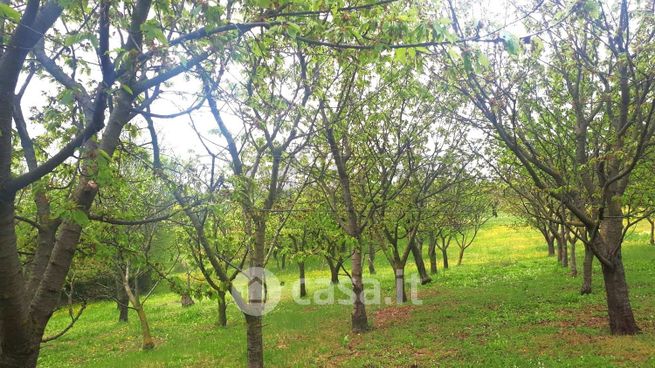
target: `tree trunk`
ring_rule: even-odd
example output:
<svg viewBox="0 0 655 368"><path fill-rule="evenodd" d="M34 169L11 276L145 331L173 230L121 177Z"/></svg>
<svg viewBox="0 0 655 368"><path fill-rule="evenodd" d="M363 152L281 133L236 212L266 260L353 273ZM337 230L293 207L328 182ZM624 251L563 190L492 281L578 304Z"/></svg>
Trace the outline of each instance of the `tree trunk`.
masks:
<svg viewBox="0 0 655 368"><path fill-rule="evenodd" d="M218 305L218 325L221 327L226 327L227 325L227 311L226 296L226 292L224 291L218 291L217 293Z"/></svg>
<svg viewBox="0 0 655 368"><path fill-rule="evenodd" d="M347 214L347 225L342 223L342 228L346 233L357 241L352 252L351 261L351 275L354 301L353 312L351 318L351 324L352 331L356 333L368 330L368 324L363 296L364 290L364 286L362 278L362 251L363 245L361 235L361 227L350 190L350 179L349 174L346 170L345 161L335 138L333 128L327 124L325 127L325 137L330 147L341 185L341 189L344 207Z"/></svg>
<svg viewBox="0 0 655 368"><path fill-rule="evenodd" d="M457 265L460 266L462 263L463 258L464 254L465 248L460 248L459 253Z"/></svg>
<svg viewBox="0 0 655 368"><path fill-rule="evenodd" d="M622 252L621 248L623 239L623 215L620 202L615 195L611 195L611 200L607 207L608 211L606 220L601 223L601 229L598 247L603 250L607 258L605 262L601 262L607 300L608 311L610 330L613 335L633 335L639 332L630 303L628 290L622 258Z"/></svg>
<svg viewBox="0 0 655 368"><path fill-rule="evenodd" d="M330 269L331 279L331 284L338 284L339 282L339 270L341 267L342 263L341 259L335 263L329 256L326 256L326 258L328 265Z"/></svg>
<svg viewBox="0 0 655 368"><path fill-rule="evenodd" d="M284 270L286 269L286 254L282 254L281 259L282 257L281 262L281 269Z"/></svg>
<svg viewBox="0 0 655 368"><path fill-rule="evenodd" d="M618 254L612 261L614 267L608 267L602 263L602 268L607 299L609 322L612 335L633 335L639 332L629 300L628 289L625 277L623 264L619 249Z"/></svg>
<svg viewBox="0 0 655 368"><path fill-rule="evenodd" d="M193 306L195 303L188 292L184 292L181 296L181 301L180 299L181 306L186 308L187 307Z"/></svg>
<svg viewBox="0 0 655 368"><path fill-rule="evenodd" d="M375 248L373 244L373 242L369 241L368 244L368 266L369 274L371 274L372 275L376 273L375 266Z"/></svg>
<svg viewBox="0 0 655 368"><path fill-rule="evenodd" d="M129 301L126 294L123 292L124 298L122 295L118 302L119 314L119 322L128 322L129 314L129 309L128 307Z"/></svg>
<svg viewBox="0 0 655 368"><path fill-rule="evenodd" d="M405 289L404 266L399 264L395 265L395 278L396 300L396 304L402 304L407 302L407 298Z"/></svg>
<svg viewBox="0 0 655 368"><path fill-rule="evenodd" d="M38 212L48 211L44 214L39 213L41 217L39 221L42 228L38 230L37 241L37 248L30 269L30 276L28 286L28 301L32 298L36 292L46 269L56 240L56 233L60 223L44 217L50 217L49 203L47 198L44 193L40 192L35 194L36 200L39 204ZM47 208L41 209L42 205ZM122 288L119 281L119 288Z"/></svg>
<svg viewBox="0 0 655 368"><path fill-rule="evenodd" d="M14 206L12 197L11 201L0 202L0 281L0 318L2 322L0 356L0 367L22 368L35 366L36 358L31 358L38 355L38 344L34 344L32 340L32 325L29 318L28 305L25 301L24 282L16 246L16 237L14 225Z"/></svg>
<svg viewBox="0 0 655 368"><path fill-rule="evenodd" d="M547 238L548 254L549 258L551 256L555 256L555 251L554 238L548 237L550 238Z"/></svg>
<svg viewBox="0 0 655 368"><path fill-rule="evenodd" d="M137 312L140 322L143 337L143 341L142 350L150 350L154 348L154 342L150 333L150 330L146 315L142 305L137 310Z"/></svg>
<svg viewBox="0 0 655 368"><path fill-rule="evenodd" d="M351 261L352 259L352 268L351 270L354 298L353 312L351 317L352 327L352 331L356 333L366 331L368 328L368 324L365 306L363 297L364 287L362 277L362 264L361 241L360 241L353 251Z"/></svg>
<svg viewBox="0 0 655 368"><path fill-rule="evenodd" d="M128 322L129 310L129 304L130 302L127 294L125 291L122 280L123 275L116 275L115 284L116 290L116 294L117 308L119 311L119 315L118 322Z"/></svg>
<svg viewBox="0 0 655 368"><path fill-rule="evenodd" d="M425 265L422 254L422 246L418 245L423 243L421 240L415 242L411 247L411 250L416 266L421 279L421 284L424 285L431 282L432 280L428 274Z"/></svg>
<svg viewBox="0 0 655 368"><path fill-rule="evenodd" d="M557 243L557 250L558 260L562 267L568 267L567 241L565 235L562 231L558 230L554 237Z"/></svg>
<svg viewBox="0 0 655 368"><path fill-rule="evenodd" d="M303 260L302 262L298 262L299 273L300 283L300 297L306 297L307 295L306 287L305 270L305 264Z"/></svg>
<svg viewBox="0 0 655 368"><path fill-rule="evenodd" d="M245 317L247 325L247 352L248 368L264 368L263 349L262 324L262 317L245 314Z"/></svg>
<svg viewBox="0 0 655 368"><path fill-rule="evenodd" d="M181 303L182 307L187 307L191 306L195 304L192 298L190 293L191 291L191 275L190 271L186 271L186 288L184 293L182 294L181 299Z"/></svg>
<svg viewBox="0 0 655 368"><path fill-rule="evenodd" d="M43 280L36 292L30 307L31 315L35 330L33 340L40 342L45 327L53 312L59 303L60 291L65 281L80 239L82 231L82 226L74 221L64 221L60 227L48 266L43 276ZM123 126L129 121L134 97L122 89L116 98L114 107L104 131L102 140L99 147L96 141L92 140L87 141L84 148L88 155L85 159L79 181L70 198L75 204L78 209L87 215L98 191L98 185L92 178L95 169L93 157L97 154L98 147L108 154L106 155L112 156L118 143Z"/></svg>
<svg viewBox="0 0 655 368"><path fill-rule="evenodd" d="M563 263L563 247L562 242L560 237L558 235L556 230L554 235L553 238L556 241L557 245L556 252L557 250L557 259L561 266Z"/></svg>
<svg viewBox="0 0 655 368"><path fill-rule="evenodd" d="M592 251L589 246L585 244L585 254L583 266L583 281L582 286L580 292L583 295L587 294L591 294L592 290L592 282L593 262L594 256Z"/></svg>
<svg viewBox="0 0 655 368"><path fill-rule="evenodd" d="M436 239L434 239L431 235L431 238L429 244L428 252L430 261L430 270L431 274L437 274L438 270L437 264L436 247Z"/></svg>
<svg viewBox="0 0 655 368"><path fill-rule="evenodd" d="M266 233L266 223L265 219L259 218L254 222L256 223L255 236L255 244L254 251L251 257L251 266L253 271L250 275L251 279L248 286L248 302L250 309L257 312L262 312L264 307L265 293L265 284L264 275L262 272L264 266ZM254 313L254 315L246 313L247 331L247 359L249 368L260 368L264 366L264 350L262 324L262 318L261 313ZM285 258L283 254L283 264L285 264Z"/></svg>
<svg viewBox="0 0 655 368"><path fill-rule="evenodd" d="M648 223L649 221L650 227L650 243L651 245L655 245L655 220L651 219L652 218L647 218Z"/></svg>
<svg viewBox="0 0 655 368"><path fill-rule="evenodd" d="M448 255L447 250L448 249L444 248L442 250L441 248L442 255L443 267L444 269L448 269L449 265L448 260Z"/></svg>
<svg viewBox="0 0 655 368"><path fill-rule="evenodd" d="M331 269L331 284L339 284L339 273L338 268L335 268Z"/></svg>
<svg viewBox="0 0 655 368"><path fill-rule="evenodd" d="M4 51L0 57L0 133L0 181L2 188L0 195L0 354L0 367L34 367L37 361L42 333L54 307L46 310L47 315L40 314L34 318L33 309L27 296L35 293L27 290L18 253L15 226L15 193L6 186L12 178L13 144L12 120L14 108L16 86L27 55L59 17L63 9L57 2L49 2L41 7L38 1L27 3L18 27L13 31L13 35L3 29ZM65 283L54 284L58 294Z"/></svg>
<svg viewBox="0 0 655 368"><path fill-rule="evenodd" d="M126 272L126 276L123 281L123 285L126 293L133 307L136 311L140 322L143 340L142 349L145 350L150 350L154 348L154 342L151 335L148 321L143 306L137 296L133 293L129 284L129 279Z"/></svg>
<svg viewBox="0 0 655 368"><path fill-rule="evenodd" d="M570 251L571 253L570 258L570 262L571 276L576 278L578 273L577 268L576 245L576 242L574 238L574 240L570 242L571 247Z"/></svg>

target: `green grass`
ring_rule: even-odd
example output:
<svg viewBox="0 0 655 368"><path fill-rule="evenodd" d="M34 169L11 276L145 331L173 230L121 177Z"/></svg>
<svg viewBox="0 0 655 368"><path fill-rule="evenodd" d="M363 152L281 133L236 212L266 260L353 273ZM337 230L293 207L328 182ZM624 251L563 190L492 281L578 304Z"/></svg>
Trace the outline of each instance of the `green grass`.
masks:
<svg viewBox="0 0 655 368"><path fill-rule="evenodd" d="M655 247L649 246L645 228L640 228L629 235L624 246L624 256L633 307L643 334L631 337L612 337L608 332L602 282L596 263L593 295L583 296L578 295L581 277L573 278L552 259L545 256L545 245L537 232L516 225L512 218L500 217L489 222L466 254L462 266L453 266L444 273L441 268L431 284L419 288L420 305L367 307L372 331L355 336L349 331L350 307L341 305L305 306L293 303L288 288L296 279L296 268L290 264L286 271L272 269L286 285L281 302L276 309L265 317L265 357L268 367L469 367L473 366L496 367L655 367ZM245 365L245 324L234 304L229 307L229 327L216 328L216 302L204 299L191 308L180 308L178 296L162 291L154 296L145 304L157 346L152 352L140 351L140 331L136 314L131 314L129 323L118 323L116 306L108 301L90 304L76 326L62 338L43 345L39 362L41 367L240 367ZM377 259L378 276L381 280L383 296L393 297L393 272L381 255ZM308 274L310 292L320 286L313 280L330 277L319 259L310 262ZM53 334L67 324L67 314L58 312L47 328ZM456 261L456 247L450 250L451 265ZM414 264L410 261L406 272L415 273ZM577 258L581 268L583 254L579 248Z"/></svg>

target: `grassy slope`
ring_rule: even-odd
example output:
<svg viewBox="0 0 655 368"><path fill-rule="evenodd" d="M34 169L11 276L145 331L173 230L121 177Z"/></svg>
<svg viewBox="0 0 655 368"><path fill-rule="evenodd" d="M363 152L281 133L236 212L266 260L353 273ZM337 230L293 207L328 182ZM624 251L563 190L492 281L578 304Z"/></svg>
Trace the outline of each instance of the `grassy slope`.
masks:
<svg viewBox="0 0 655 368"><path fill-rule="evenodd" d="M286 289L281 304L265 318L266 359L268 366L289 367L339 366L348 367L429 367L438 366L535 367L572 367L655 366L655 248L647 245L647 236L642 229L629 236L625 246L624 254L632 301L637 320L644 333L634 337L612 337L608 335L601 276L596 263L593 296L578 296L580 277L572 278L545 255L543 242L537 233L513 225L511 218L498 218L488 223L464 258L464 265L439 272L433 283L418 289L423 305L368 307L373 329L368 334L352 336L349 331L349 306L303 306L294 304ZM186 310L179 307L177 296L163 292L151 298L146 305L157 347L151 352L140 352L140 332L136 315L131 314L129 324L118 324L115 304L107 302L91 304L77 325L65 336L43 347L40 362L41 367L239 367L245 364L245 327L242 317L232 304L229 311L229 327L222 329L215 327L216 303L207 299ZM383 296L393 296L392 272L380 253L378 261L378 275L382 280ZM328 277L317 260L308 274L310 292L320 286L311 280ZM59 313L52 320L49 331L53 333L67 324L67 315ZM295 280L295 266L286 271L274 271L289 287ZM451 263L456 262L456 249L451 249ZM578 249L578 259L581 269L582 251ZM408 272L416 272L411 260Z"/></svg>

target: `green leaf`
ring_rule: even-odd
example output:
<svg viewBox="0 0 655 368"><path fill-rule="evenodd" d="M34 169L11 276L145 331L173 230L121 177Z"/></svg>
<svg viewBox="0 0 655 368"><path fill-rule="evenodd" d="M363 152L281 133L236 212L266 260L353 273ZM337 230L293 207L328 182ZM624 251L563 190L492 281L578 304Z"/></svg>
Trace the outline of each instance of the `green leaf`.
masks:
<svg viewBox="0 0 655 368"><path fill-rule="evenodd" d="M507 34L503 36L502 37L506 50L512 55L517 55L520 53L521 49L520 43L518 38L515 35L511 34Z"/></svg>
<svg viewBox="0 0 655 368"><path fill-rule="evenodd" d="M214 25L219 23L224 12L224 8L219 5L215 5L217 6L210 6L207 10L205 15L207 19L208 23Z"/></svg>
<svg viewBox="0 0 655 368"><path fill-rule="evenodd" d="M101 149L98 149L98 154L104 158L108 161L111 161L111 158L107 152Z"/></svg>
<svg viewBox="0 0 655 368"><path fill-rule="evenodd" d="M584 2L584 9L587 14L593 19L597 19L601 16L600 6L597 2L597 1L592 0L588 0Z"/></svg>
<svg viewBox="0 0 655 368"><path fill-rule="evenodd" d="M132 88L125 84L121 84L121 88L127 92L131 95L133 95L134 94Z"/></svg>
<svg viewBox="0 0 655 368"><path fill-rule="evenodd" d="M483 53L479 51L477 51L478 64L482 67L484 68L488 68L490 66L490 62L487 56Z"/></svg>
<svg viewBox="0 0 655 368"><path fill-rule="evenodd" d="M82 33L78 33L67 35L63 42L65 46L71 46L86 40L90 41L94 47L98 48L98 42L97 37L93 34L88 33L84 32Z"/></svg>
<svg viewBox="0 0 655 368"><path fill-rule="evenodd" d="M450 58L451 58L455 61L459 60L460 56L456 49L453 47L449 47L447 51L448 54Z"/></svg>
<svg viewBox="0 0 655 368"><path fill-rule="evenodd" d="M252 48L253 53L258 57L263 57L264 55L263 51L258 42L254 42Z"/></svg>
<svg viewBox="0 0 655 368"><path fill-rule="evenodd" d="M290 23L287 24L288 28L287 27L287 32L291 37L295 37L300 33L301 29L299 25L290 22Z"/></svg>
<svg viewBox="0 0 655 368"><path fill-rule="evenodd" d="M407 60L407 50L404 48L398 48L394 50L394 61L397 61L404 64Z"/></svg>
<svg viewBox="0 0 655 368"><path fill-rule="evenodd" d="M463 57L464 69L469 73L473 71L472 63L471 58L470 52L465 52L463 53Z"/></svg>
<svg viewBox="0 0 655 368"><path fill-rule="evenodd" d="M67 214L69 215L71 220L78 224L78 225L83 226L87 225L89 223L89 219L86 214L82 210L78 209L73 209Z"/></svg>
<svg viewBox="0 0 655 368"><path fill-rule="evenodd" d="M0 17L3 18L10 20L16 23L20 22L21 17L20 13L7 4L3 3L0 3Z"/></svg>
<svg viewBox="0 0 655 368"><path fill-rule="evenodd" d="M72 89L67 89L63 91L62 92L59 97L60 102L67 106L72 104L74 100L74 93Z"/></svg>
<svg viewBox="0 0 655 368"><path fill-rule="evenodd" d="M165 36L158 21L154 19L150 19L141 25L141 30L144 34L144 38L148 41L158 40L162 45L168 45L168 41Z"/></svg>

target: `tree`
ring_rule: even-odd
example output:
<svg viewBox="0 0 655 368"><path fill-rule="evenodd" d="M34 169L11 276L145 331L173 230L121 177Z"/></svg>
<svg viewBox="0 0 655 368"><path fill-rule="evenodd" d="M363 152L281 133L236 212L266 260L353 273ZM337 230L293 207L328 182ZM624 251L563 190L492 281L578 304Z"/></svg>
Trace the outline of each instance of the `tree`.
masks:
<svg viewBox="0 0 655 368"><path fill-rule="evenodd" d="M103 182L103 190L99 195L101 201L95 202L87 217L94 222L87 225L80 242L93 244L87 255L92 254L94 258L109 266L111 274L115 275L117 279L104 286L113 298L115 284L120 290L116 298L120 311L119 320L127 321L127 310L130 308L136 311L140 324L143 338L142 349L147 350L154 348L154 342L150 330L150 325L145 309L145 303L162 280L173 285L170 274L177 265L180 257L179 250L170 236L174 233L160 224L176 215L171 207L173 203L170 197L158 190L162 183L153 179L144 168L143 161L147 162L148 152L131 141L131 137L125 137L123 144L114 156L114 166L105 168L104 175L113 179L109 182Z"/></svg>
<svg viewBox="0 0 655 368"><path fill-rule="evenodd" d="M407 148L400 166L397 177L393 179L394 186L400 186L399 193L394 201L380 208L380 214L376 218L387 241L382 248L396 274L397 298L398 303L406 301L404 286L404 270L409 254L413 254L423 284L431 281L423 262L420 245L422 241L420 231L431 222L431 210L432 199L441 196L461 180L463 165L457 158L463 138L466 134L453 125L435 123L435 117L424 112L434 104L425 94L417 93L416 99L403 100L401 93L400 103L407 106L408 110L397 119L399 126L409 125L405 132L401 127L392 134L385 134L381 136L395 136L400 142L406 142ZM410 86L403 86L402 90L408 94L415 93ZM406 124L406 119L414 120L411 124ZM381 148L382 153L391 149Z"/></svg>
<svg viewBox="0 0 655 368"><path fill-rule="evenodd" d="M651 76L648 51L635 53L640 46L652 42L652 33L643 31L650 23L637 8L644 6L621 1L614 6L589 2L589 6L574 9L570 21L545 29L543 34L530 38L531 52L522 52L517 38L507 38L504 43L509 55L505 57L496 45L489 50L495 59L493 65L486 67L483 57L469 49L458 47L463 64L454 72L459 74L460 91L469 97L472 104L488 123L487 127L508 147L526 169L536 186L561 202L582 224L589 235L586 244L601 263L606 290L610 331L617 335L634 334L639 331L631 308L621 253L624 233L622 200L634 168L644 156L654 132ZM562 5L552 4L541 8L539 12L544 21L528 27L537 28L557 17ZM452 25L458 37L465 37L464 29L455 15ZM568 146L575 146L574 155L567 156ZM549 45L549 54L542 53L544 43ZM548 63L542 63L540 58L548 58Z"/></svg>
<svg viewBox="0 0 655 368"><path fill-rule="evenodd" d="M242 271L247 260L250 236L243 232L243 219L239 204L229 200L233 193L223 187L222 177L217 175L216 160L212 160L211 165L207 167L186 163L176 164L169 162L164 166L160 157L160 151L157 134L154 128L154 121L147 117L154 155L152 168L156 177L162 178L183 214L177 236L187 245L188 255L212 291L197 290L196 294L200 296L205 295L211 298L215 295L218 303L218 326L225 327L227 323L227 295L231 290L233 281ZM187 291L190 284L187 280ZM233 295L238 299L241 295ZM174 174L169 175L168 171Z"/></svg>
<svg viewBox="0 0 655 368"><path fill-rule="evenodd" d="M459 205L457 209L458 217L456 221L454 238L459 250L457 266L461 265L465 251L471 246L477 235L481 227L492 217L491 204L485 189L485 183L471 178L462 182L463 189L458 194L457 201Z"/></svg>
<svg viewBox="0 0 655 368"><path fill-rule="evenodd" d="M188 18L168 17L175 9L160 3L152 4L150 0L142 0L123 5L101 0L96 7L77 7L75 2L66 2L65 10L58 1L28 1L21 15L6 5L5 10L19 25L14 27L3 20L3 38L12 40L0 60L4 75L1 83L0 123L3 134L1 163L3 182L3 207L0 211L4 217L6 239L0 252L3 303L2 314L2 364L8 366L35 366L44 328L56 305L77 247L85 220L99 189L98 172L103 160L110 161L118 144L121 132L137 111L153 101L140 99L139 95L184 72L209 56L214 50L202 52L195 58L181 62L178 52L200 39L208 39L218 34L261 27L262 23L239 26L230 24L207 28L193 29L195 22L186 22ZM26 57L30 51L49 76L66 89L59 101L75 113L71 119L74 135L66 134L62 146L52 149L55 153L23 175L15 176L11 169L18 169L12 162L11 117L18 116L14 91ZM60 223L43 232L43 240L35 252L29 279L24 282L18 259L13 221L15 193L42 178L60 166L81 146L80 173L70 197L70 212ZM76 33L51 29L62 13L66 14L64 25L77 29ZM112 51L109 46L112 28L124 36ZM17 122L22 145L32 142ZM65 50L85 50L79 53L57 51L48 56L43 50L59 50L63 44ZM42 214L47 211L47 202L37 189ZM46 47L38 46L43 34L54 34L43 41ZM104 127L102 139L89 139ZM105 122L105 116L111 94L112 108ZM215 24L223 19L203 19L206 24ZM160 15L148 20L150 13Z"/></svg>
<svg viewBox="0 0 655 368"><path fill-rule="evenodd" d="M323 76L322 90L316 93L321 97L319 104L320 127L325 141L316 144L319 168L313 177L321 189L334 219L345 233L347 246L352 249L351 258L351 276L354 298L351 326L354 333L368 330L368 321L363 299L362 260L365 230L372 222L374 214L388 201L393 199L398 192L392 188L392 181L406 147L404 142L393 143L395 153L383 163L376 157L366 143L358 144L357 139L364 139L374 136L375 130L382 127L376 125L372 132L368 131L366 121L372 125L375 120L356 101L354 96L365 94L375 95L375 88L367 89L365 79L370 71L362 70L345 61L335 66L337 70L334 76L330 75ZM365 97L357 101L366 101Z"/></svg>

